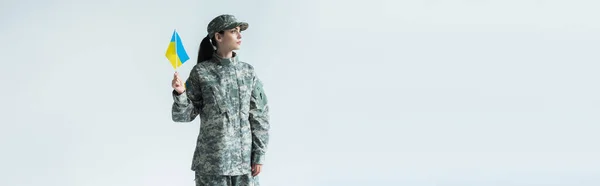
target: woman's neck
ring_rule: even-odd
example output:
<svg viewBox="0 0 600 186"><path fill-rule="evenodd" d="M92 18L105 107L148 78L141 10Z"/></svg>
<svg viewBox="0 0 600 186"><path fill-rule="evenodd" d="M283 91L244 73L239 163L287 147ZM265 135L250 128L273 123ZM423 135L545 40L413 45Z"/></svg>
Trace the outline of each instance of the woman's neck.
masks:
<svg viewBox="0 0 600 186"><path fill-rule="evenodd" d="M233 51L225 51L217 50L217 54L222 58L231 58L233 55Z"/></svg>

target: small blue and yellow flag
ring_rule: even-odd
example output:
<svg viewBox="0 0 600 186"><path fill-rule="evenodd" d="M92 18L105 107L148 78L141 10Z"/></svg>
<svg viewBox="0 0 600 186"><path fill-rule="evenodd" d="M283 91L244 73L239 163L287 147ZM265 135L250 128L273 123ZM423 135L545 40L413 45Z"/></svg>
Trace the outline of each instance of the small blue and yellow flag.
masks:
<svg viewBox="0 0 600 186"><path fill-rule="evenodd" d="M184 48L180 38L179 35L175 29L167 49L166 54L167 59L169 60L174 69L176 69L180 66L184 64L186 61L190 59Z"/></svg>

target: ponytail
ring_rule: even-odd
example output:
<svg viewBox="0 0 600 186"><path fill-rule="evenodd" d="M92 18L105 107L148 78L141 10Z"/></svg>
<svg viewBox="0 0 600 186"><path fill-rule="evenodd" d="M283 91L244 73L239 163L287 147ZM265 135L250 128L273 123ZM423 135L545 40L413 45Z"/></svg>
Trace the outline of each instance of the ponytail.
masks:
<svg viewBox="0 0 600 186"><path fill-rule="evenodd" d="M217 48L217 44L215 39L213 34L212 44L211 42L211 38L210 40L209 35L208 35L201 41L198 53L197 63L202 63L200 62L206 61L211 59L215 50L213 47ZM217 33L224 34L224 31L220 31Z"/></svg>
<svg viewBox="0 0 600 186"><path fill-rule="evenodd" d="M201 41L199 48L198 54L197 63L201 63L202 62L211 59L214 52L214 50L213 46L210 41L210 39L207 34L207 36Z"/></svg>

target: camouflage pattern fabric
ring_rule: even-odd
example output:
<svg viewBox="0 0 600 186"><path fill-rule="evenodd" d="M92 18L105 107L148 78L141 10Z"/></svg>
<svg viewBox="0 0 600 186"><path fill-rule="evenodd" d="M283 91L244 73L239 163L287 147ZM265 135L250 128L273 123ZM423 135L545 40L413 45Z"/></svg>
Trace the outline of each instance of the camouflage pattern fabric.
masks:
<svg viewBox="0 0 600 186"><path fill-rule="evenodd" d="M195 65L186 81L186 91L179 95L173 90L172 120L176 122L192 122L198 115L201 123L195 151L193 156L192 169L200 174L209 175L242 175L251 173L251 164L263 164L269 138L269 112L268 102L261 82L251 65L238 60L238 56L234 53L232 58L222 58L215 54L211 60Z"/></svg>
<svg viewBox="0 0 600 186"><path fill-rule="evenodd" d="M198 186L260 186L258 179L258 176L254 177L253 177L249 174L234 176L211 175L204 175L196 173L195 176L195 185Z"/></svg>
<svg viewBox="0 0 600 186"><path fill-rule="evenodd" d="M238 26L240 26L240 31L242 31L246 30L249 26L248 22L244 22L238 21L236 17L232 15L227 14L223 14L218 16L214 18L209 23L207 27L207 30L209 38L215 37L214 36L214 34L220 31L234 28Z"/></svg>

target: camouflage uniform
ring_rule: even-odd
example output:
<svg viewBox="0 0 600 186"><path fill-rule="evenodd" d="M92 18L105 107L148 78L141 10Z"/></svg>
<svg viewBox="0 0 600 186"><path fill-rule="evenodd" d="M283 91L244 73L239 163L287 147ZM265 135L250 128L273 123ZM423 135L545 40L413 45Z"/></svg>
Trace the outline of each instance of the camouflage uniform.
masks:
<svg viewBox="0 0 600 186"><path fill-rule="evenodd" d="M196 185L208 185L212 186L223 185L250 185L258 186L258 177L251 177L251 164L264 164L268 141L269 120L267 98L264 92L262 82L257 76L252 65L238 60L238 55L234 53L232 58L223 58L215 54L210 60L196 64L193 68L186 82L186 92L181 94L173 91L172 120L178 122L191 122L199 115L201 124L193 159L191 169L195 171ZM214 19L209 25L209 34L241 25L244 31L247 27L247 23L237 22L232 15L223 15Z"/></svg>

